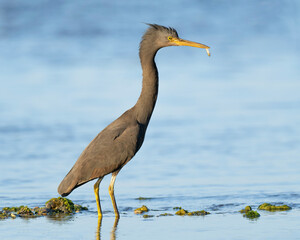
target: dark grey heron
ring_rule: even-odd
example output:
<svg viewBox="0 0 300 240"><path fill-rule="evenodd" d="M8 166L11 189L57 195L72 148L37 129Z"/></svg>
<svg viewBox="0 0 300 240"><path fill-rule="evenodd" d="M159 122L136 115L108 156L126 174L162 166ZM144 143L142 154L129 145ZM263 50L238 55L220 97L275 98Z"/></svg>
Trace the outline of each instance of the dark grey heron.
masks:
<svg viewBox="0 0 300 240"><path fill-rule="evenodd" d="M154 60L157 52L160 48L171 46L188 46L206 49L208 55L210 55L208 46L198 43L181 39L178 35L175 29L148 23L149 27L143 36L140 44L139 55L143 72L142 90L138 100L135 105L124 113L100 132L90 143L84 150L75 164L59 185L58 189L58 193L63 196L67 196L76 188L94 179L98 179L94 186L94 191L97 204L98 216L102 217L101 207L99 197L99 184L105 175L112 173L112 177L109 187L109 192L112 202L116 218L120 218L114 194L114 185L116 177L119 172L134 156L143 144L146 130L156 103L158 91L158 71Z"/></svg>

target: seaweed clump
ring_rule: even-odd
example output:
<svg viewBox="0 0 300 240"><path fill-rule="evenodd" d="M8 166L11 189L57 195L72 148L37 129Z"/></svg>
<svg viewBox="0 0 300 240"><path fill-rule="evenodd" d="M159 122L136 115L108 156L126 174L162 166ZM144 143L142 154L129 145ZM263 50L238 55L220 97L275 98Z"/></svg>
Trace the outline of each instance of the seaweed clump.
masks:
<svg viewBox="0 0 300 240"><path fill-rule="evenodd" d="M45 207L35 207L32 209L35 215L40 216L45 216L50 213L50 209L49 209Z"/></svg>
<svg viewBox="0 0 300 240"><path fill-rule="evenodd" d="M89 208L80 205L78 204L74 204L74 209L76 213L83 211L89 210L87 209Z"/></svg>
<svg viewBox="0 0 300 240"><path fill-rule="evenodd" d="M148 206L143 205L143 206L134 210L134 213L137 214L141 214L145 212L148 212L150 210L146 207Z"/></svg>
<svg viewBox="0 0 300 240"><path fill-rule="evenodd" d="M15 213L21 209L21 208L25 206L21 206L19 207L5 207L1 210L3 211L0 211L0 219L15 218L16 218L16 215L13 213Z"/></svg>
<svg viewBox="0 0 300 240"><path fill-rule="evenodd" d="M55 213L60 213L69 214L74 212L75 211L74 204L72 201L66 198L60 197L56 198L53 198L46 202L46 208L51 210L50 211L50 212Z"/></svg>
<svg viewBox="0 0 300 240"><path fill-rule="evenodd" d="M9 213L5 211L0 211L0 219L5 219L10 217L10 213Z"/></svg>
<svg viewBox="0 0 300 240"><path fill-rule="evenodd" d="M143 197L139 197L134 200L137 200L141 201L146 200L151 200L152 198Z"/></svg>
<svg viewBox="0 0 300 240"><path fill-rule="evenodd" d="M260 214L256 211L251 210L246 212L245 211L245 215L244 213L243 216L248 218L252 219L260 217Z"/></svg>
<svg viewBox="0 0 300 240"><path fill-rule="evenodd" d="M14 207L4 207L0 213L0 219L5 219L10 217L12 218L16 218L16 215L20 217L36 217L57 214L62 214L67 215L72 214L76 212L77 213L84 210L88 210L88 208L80 205L75 204L70 200L66 198L59 197L57 198L53 198L46 202L45 206L43 207L38 207L30 208L26 206Z"/></svg>
<svg viewBox="0 0 300 240"><path fill-rule="evenodd" d="M151 218L155 216L153 215L151 215L145 214L144 213L143 218Z"/></svg>
<svg viewBox="0 0 300 240"><path fill-rule="evenodd" d="M286 205L272 205L268 203L264 203L262 204L257 208L260 210L264 210L273 212L274 211L286 211L291 209L292 208Z"/></svg>
<svg viewBox="0 0 300 240"><path fill-rule="evenodd" d="M34 213L33 212L29 207L25 206L21 205L23 206L15 207L4 207L0 213L0 219L5 219L10 217L15 219L17 214L19 217L34 217Z"/></svg>
<svg viewBox="0 0 300 240"><path fill-rule="evenodd" d="M21 207L17 213L20 217L33 217L34 215L33 211L28 207L27 206L23 206L22 209Z"/></svg>
<svg viewBox="0 0 300 240"><path fill-rule="evenodd" d="M179 210L174 214L179 215L185 215L189 212L187 210L180 208L180 210Z"/></svg>
<svg viewBox="0 0 300 240"><path fill-rule="evenodd" d="M173 210L179 210L183 208L180 207L173 207Z"/></svg>
<svg viewBox="0 0 300 240"><path fill-rule="evenodd" d="M251 206L247 206L243 209L239 211L242 213L246 213L252 210Z"/></svg>
<svg viewBox="0 0 300 240"><path fill-rule="evenodd" d="M18 212L21 208L25 207L23 205L22 206L16 207L17 206L13 207L5 207L1 210L3 211L10 212Z"/></svg>
<svg viewBox="0 0 300 240"><path fill-rule="evenodd" d="M184 216L184 215L193 216L202 216L210 214L210 213L204 210L198 211L196 211L190 212L186 210L181 208L180 210L179 210L174 214Z"/></svg>
<svg viewBox="0 0 300 240"><path fill-rule="evenodd" d="M188 212L187 215L190 216L202 216L210 214L211 213L204 211L206 210L200 210L202 211L198 211Z"/></svg>
<svg viewBox="0 0 300 240"><path fill-rule="evenodd" d="M167 216L173 216L173 214L167 213L162 213L164 214L160 214L156 217Z"/></svg>

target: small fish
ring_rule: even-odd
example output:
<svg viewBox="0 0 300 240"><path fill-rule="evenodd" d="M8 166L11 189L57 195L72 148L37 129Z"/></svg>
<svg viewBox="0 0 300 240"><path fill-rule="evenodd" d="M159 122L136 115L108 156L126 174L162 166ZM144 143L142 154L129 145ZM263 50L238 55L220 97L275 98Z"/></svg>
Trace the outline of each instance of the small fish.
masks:
<svg viewBox="0 0 300 240"><path fill-rule="evenodd" d="M208 56L212 56L211 55L209 51L209 48L206 48L206 53L207 51Z"/></svg>

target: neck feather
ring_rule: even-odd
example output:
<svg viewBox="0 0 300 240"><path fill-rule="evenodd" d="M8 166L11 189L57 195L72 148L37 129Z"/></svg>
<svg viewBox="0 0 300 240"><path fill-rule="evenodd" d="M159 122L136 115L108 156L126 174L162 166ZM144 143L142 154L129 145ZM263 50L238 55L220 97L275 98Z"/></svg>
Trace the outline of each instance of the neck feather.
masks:
<svg viewBox="0 0 300 240"><path fill-rule="evenodd" d="M158 89L158 73L156 65L154 59L159 48L155 49L146 41L142 41L140 48L140 56L141 64L143 72L143 77L142 90L139 98L135 106L136 116L138 121L142 124L148 125L157 99Z"/></svg>

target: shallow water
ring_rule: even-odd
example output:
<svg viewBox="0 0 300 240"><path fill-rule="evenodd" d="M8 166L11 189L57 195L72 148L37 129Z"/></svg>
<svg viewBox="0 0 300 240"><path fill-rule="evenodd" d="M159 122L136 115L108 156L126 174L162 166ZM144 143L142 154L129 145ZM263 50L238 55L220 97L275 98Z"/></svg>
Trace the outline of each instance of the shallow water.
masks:
<svg viewBox="0 0 300 240"><path fill-rule="evenodd" d="M180 1L124 2L81 1L62 3L58 1L2 1L0 3L0 80L0 161L1 165L0 186L0 207L17 205L42 206L48 199L57 196L57 186L72 166L84 147L109 123L134 104L139 95L141 84L141 72L137 55L140 38L146 28L143 22L157 23L174 27L178 30L180 37L200 42L211 46L212 57L208 58L204 50L183 47L162 49L156 58L160 76L160 88L158 102L149 126L144 144L139 153L118 175L115 192L121 215L116 231L112 231L114 223L114 217L108 192L109 176L102 181L100 192L104 215L101 227L101 238L134 239L160 239L170 238L177 239L198 237L216 239L299 239L300 201L300 165L299 160L300 152L299 37L299 2L290 1L283 5L278 1L233 1L229 4L218 1ZM89 206L89 211L59 221L50 218L20 219L0 221L0 239L97 239L97 215L92 182L74 191L69 197L76 203ZM191 211L204 209L212 213L203 217L186 217L176 216L145 219L134 214L132 210L145 204L152 210L148 213L156 216L165 212L174 213L173 207L180 206ZM276 213L261 212L261 217L254 221L243 218L238 211L248 205L255 207L264 202L292 205L292 211ZM151 197L146 201L135 200L138 196Z"/></svg>

